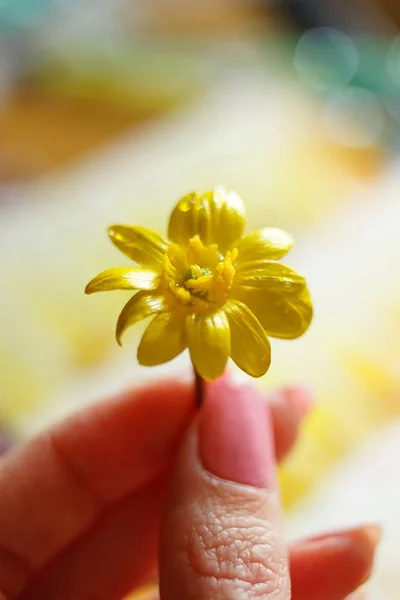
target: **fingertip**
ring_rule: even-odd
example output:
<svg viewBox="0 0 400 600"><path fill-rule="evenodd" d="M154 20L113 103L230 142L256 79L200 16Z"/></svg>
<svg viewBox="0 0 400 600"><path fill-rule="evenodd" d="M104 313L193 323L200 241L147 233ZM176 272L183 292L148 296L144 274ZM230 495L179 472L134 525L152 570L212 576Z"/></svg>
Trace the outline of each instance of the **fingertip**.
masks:
<svg viewBox="0 0 400 600"><path fill-rule="evenodd" d="M298 437L300 428L303 421L312 408L314 400L314 396L312 392L303 386L295 386L285 387L269 395L269 403L274 431L275 449L275 453L278 461L283 460L293 447Z"/></svg>
<svg viewBox="0 0 400 600"><path fill-rule="evenodd" d="M283 387L280 391L280 397L285 404L295 413L299 421L303 420L313 408L315 401L315 393L311 387L303 384L295 384L297 385Z"/></svg>
<svg viewBox="0 0 400 600"><path fill-rule="evenodd" d="M290 558L293 596L298 600L307 600L322 597L328 600L341 600L356 590L369 579L373 569L375 552L381 535L380 525L370 524L356 528L324 534L301 541L292 546L290 550Z"/></svg>
<svg viewBox="0 0 400 600"><path fill-rule="evenodd" d="M272 487L274 480L275 458L273 452L273 438L268 407L260 391L250 385L237 384L228 379L221 379L207 385L204 406L200 414L198 423L199 453L203 466L211 473L219 478L237 483L263 488Z"/></svg>
<svg viewBox="0 0 400 600"><path fill-rule="evenodd" d="M285 458L296 442L302 422L311 411L315 403L315 393L311 387L301 383L283 387L275 391L264 392L254 384L251 378L238 371L226 371L222 377L208 385L216 393L224 395L228 389L239 389L248 396L250 403L253 397L257 397L267 402L272 423L276 458L278 462Z"/></svg>
<svg viewBox="0 0 400 600"><path fill-rule="evenodd" d="M365 537L367 545L368 543L374 551L381 540L383 533L383 528L381 524L375 524L364 525L361 529L354 531L358 531L360 535Z"/></svg>

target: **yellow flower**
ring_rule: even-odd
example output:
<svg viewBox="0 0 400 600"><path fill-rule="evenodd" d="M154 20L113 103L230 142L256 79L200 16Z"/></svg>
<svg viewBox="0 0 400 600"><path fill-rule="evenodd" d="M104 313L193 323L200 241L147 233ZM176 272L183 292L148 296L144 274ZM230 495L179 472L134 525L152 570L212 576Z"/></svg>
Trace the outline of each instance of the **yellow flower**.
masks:
<svg viewBox="0 0 400 600"><path fill-rule="evenodd" d="M126 255L138 264L139 268L114 268L99 274L86 286L86 293L120 289L138 291L124 307L119 317L116 329L117 342L121 343L121 336L127 328L148 317L153 317L143 336L138 349L138 360L141 365L153 366L169 361L188 348L195 369L203 379L212 380L223 374L229 355L240 368L253 377L259 377L266 373L270 364L270 344L267 336L290 339L300 336L308 327L312 318L312 304L304 278L288 267L278 262L293 246L293 238L281 229L265 228L242 238L245 226L245 212L242 200L234 193L217 188L207 193L191 193L180 199L171 214L168 230L169 242L156 233L143 227L120 225L111 226L108 231L112 242Z"/></svg>

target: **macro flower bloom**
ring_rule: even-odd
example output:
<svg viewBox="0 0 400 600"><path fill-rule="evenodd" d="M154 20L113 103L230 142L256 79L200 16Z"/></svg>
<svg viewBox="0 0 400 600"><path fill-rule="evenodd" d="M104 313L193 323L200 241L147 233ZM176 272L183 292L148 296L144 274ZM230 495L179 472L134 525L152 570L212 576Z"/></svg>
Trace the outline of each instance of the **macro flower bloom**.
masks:
<svg viewBox="0 0 400 600"><path fill-rule="evenodd" d="M304 277L278 261L293 247L294 239L287 233L277 228L263 228L242 238L245 227L245 212L243 203L236 193L217 188L205 193L193 192L180 199L170 215L167 240L149 229L137 226L116 225L109 228L108 233L115 246L139 266L115 268L102 272L86 286L86 293L114 290L126 290L136 292L121 311L117 324L116 335L118 343L127 328L148 317L153 317L142 338L138 350L138 360L141 365L153 366L169 361L188 348L196 373L206 380L212 380L223 374L229 355L243 371L254 377L260 377L268 370L271 358L269 336L288 339L296 338L305 332L312 320L312 304Z"/></svg>

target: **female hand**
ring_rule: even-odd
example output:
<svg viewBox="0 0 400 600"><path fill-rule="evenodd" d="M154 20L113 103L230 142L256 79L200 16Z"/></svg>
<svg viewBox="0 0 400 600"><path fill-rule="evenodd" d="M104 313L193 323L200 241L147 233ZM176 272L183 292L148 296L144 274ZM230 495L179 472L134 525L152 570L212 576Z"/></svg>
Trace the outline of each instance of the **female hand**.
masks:
<svg viewBox="0 0 400 600"><path fill-rule="evenodd" d="M295 388L282 389L268 404L253 387L235 384L226 377L208 386L204 407L194 415L192 387L185 383L165 381L140 390L130 392L82 411L10 453L0 463L0 600L116 600L160 574L161 600L206 600L257 598L270 600L342 600L365 581L370 573L379 531L372 526L334 533L296 543L287 550L282 533L279 500L274 477L275 460L282 460L294 443L300 422L311 402L306 392Z"/></svg>

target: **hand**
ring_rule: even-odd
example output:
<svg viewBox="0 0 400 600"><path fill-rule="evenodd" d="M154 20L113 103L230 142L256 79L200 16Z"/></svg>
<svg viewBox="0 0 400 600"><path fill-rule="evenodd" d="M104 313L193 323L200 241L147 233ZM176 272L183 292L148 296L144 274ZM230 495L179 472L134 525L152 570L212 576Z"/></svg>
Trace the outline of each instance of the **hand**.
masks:
<svg viewBox="0 0 400 600"><path fill-rule="evenodd" d="M209 385L204 407L194 415L192 388L189 384L167 381L119 397L84 410L11 452L0 463L0 600L116 600L160 573L162 600L205 600L254 598L288 600L291 574L292 600L341 600L366 580L370 573L378 532L369 527L329 534L290 546L288 558L281 531L279 501L274 478L274 461L282 459L293 445L302 416L311 400L300 389L289 388L277 393L268 405L252 387L236 385L226 378Z"/></svg>

